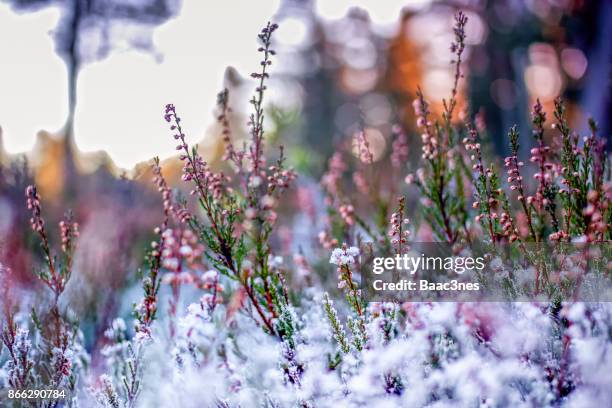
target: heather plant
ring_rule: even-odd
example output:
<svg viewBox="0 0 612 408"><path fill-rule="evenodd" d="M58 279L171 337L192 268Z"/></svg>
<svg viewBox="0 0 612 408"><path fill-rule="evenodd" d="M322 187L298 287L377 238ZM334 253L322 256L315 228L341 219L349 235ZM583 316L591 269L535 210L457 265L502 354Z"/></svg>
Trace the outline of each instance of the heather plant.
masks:
<svg viewBox="0 0 612 408"><path fill-rule="evenodd" d="M26 190L27 207L31 212L30 227L39 236L44 265L36 274L38 281L46 287L51 296L46 302L31 306L30 319L19 321L15 318L16 307L21 306L9 285L9 270L2 266L3 288L3 314L2 341L8 352L6 367L8 374L7 384L14 389L35 389L50 388L63 390L63 398L69 401L75 401L80 371L87 365L88 358L82 349L82 339L77 322L68 309L61 307L60 301L71 275L78 231L78 223L74 222L71 212L67 212L63 220L59 223L60 237L60 250L57 255L52 251L48 233L42 213L40 197L35 186L30 185ZM58 400L47 402L41 402L40 406L57 407Z"/></svg>
<svg viewBox="0 0 612 408"><path fill-rule="evenodd" d="M458 88L463 77L461 63L465 45L466 15L459 13L455 16L454 33L455 38L452 45L454 80L450 98L442 101L443 112L437 121L420 89L413 104L422 143L422 162L419 168L405 177L406 184L415 185L420 196L422 217L416 220L416 240L427 241L434 240L448 243L456 253L484 245L494 252L513 244L536 268L529 290L539 294L543 286L550 287L551 266L546 262L548 242L607 242L610 238L609 180L604 182L609 166L605 153L604 142L596 136L597 129L594 121L590 120L591 133L580 146L578 135L569 128L562 99L555 100L553 114L555 121L548 130L546 113L540 101L535 102L531 113L533 144L529 161L533 164L528 169L519 156L519 135L516 125L510 129L508 136L511 154L503 161L508 176L505 184L499 163L483 151L483 136L486 132L484 121L480 113L472 119L468 108L456 117ZM322 184L328 193L330 206L328 227L318 235L324 248L332 248L351 237L351 226L355 225L355 243L360 243L362 233L384 253L397 244L397 213L391 214L391 243L382 233L382 222L373 228L370 219L360 216L360 209L367 213L371 209L347 195L345 191L357 191L372 197L377 211L387 219L394 197L382 197L368 191L368 183L361 177L353 177L353 189L343 186L343 173L350 170L340 153L336 153L330 160L328 173L322 178ZM359 167L365 165L375 172L367 142L361 132L357 138L359 160L354 174L366 174ZM389 154L394 169L403 170L396 160L401 151L402 133L396 132L397 137L391 145L395 150ZM533 171L533 183L528 183L523 176ZM389 193L401 192L401 185L388 188ZM467 202L471 193L474 199L470 207ZM558 145L563 149L551 149L550 143ZM428 229L423 228L422 221L429 225ZM339 221L334 209L339 208ZM369 181L375 185L381 179ZM430 230L434 237L426 235Z"/></svg>
<svg viewBox="0 0 612 408"><path fill-rule="evenodd" d="M261 46L258 51L262 53L261 72L251 74L258 82L251 104L254 111L249 118L250 143L241 150L237 150L232 143L227 125L223 125L226 144L226 155L236 167L237 182L234 188L231 176L214 172L202 158L196 148L190 149L186 142L174 105L166 105L165 118L179 143L176 149L181 151L181 159L184 163L183 180L194 184L191 195L195 196L205 215L205 221L190 216L188 225L203 242L207 249L205 255L207 260L224 275L237 282L253 307L253 317L269 334L284 337L283 328L274 327L273 320L283 314L283 309L288 306L287 291L282 273L269 261L274 258L269 243L277 218L276 208L282 195L296 176L292 169L286 169L282 146L277 162L273 164L267 164L264 154L264 117L263 102L274 51L271 47L271 38L278 25L268 24L259 35ZM221 112L219 119L223 123L227 114L227 91L223 91L219 97Z"/></svg>
<svg viewBox="0 0 612 408"><path fill-rule="evenodd" d="M462 54L465 48L465 26L468 19L460 12L455 19L455 42L450 46L454 55L455 82L449 100L444 100L441 121L435 121L422 92L418 91L413 105L417 119L417 127L422 133L422 166L413 174L406 176L406 183L416 185L421 197L423 216L437 240L446 242L459 252L471 247L474 241L484 242L495 253L496 244L516 244L519 251L534 265L532 278L527 280L532 294L544 290L553 297L552 283L569 265L547 263L544 242L608 242L610 238L610 181L602 182L607 164L603 141L597 138L595 122L590 120L591 132L580 148L577 135L568 128L563 100L555 100L553 131L558 131L563 148L560 154L553 154L545 139L546 115L539 100L534 105L532 115L534 145L530 160L534 167L533 186L524 180L524 162L519 159L518 128L512 127L509 132L511 154L504 162L508 175L507 184L503 183L498 163L486 157L481 146L481 133L485 131L482 118L476 116L473 123L465 112L457 122L453 117L457 102L457 91L461 73ZM378 239L359 212L357 203L345 198L340 210L340 218L347 227L356 223L360 228L352 242L361 243L360 234L369 235L373 243L385 243L384 239ZM337 152L330 161L329 170L321 180L330 197L343 197L343 173L350 169ZM349 351L349 339L331 301L326 296L324 307L334 340L343 354ZM338 229L333 207L338 207L338 202L330 198L329 227L318 235L325 249L338 247L338 242L347 241L346 229ZM338 275L343 288L348 278L353 279L354 273L346 273L353 261L346 255L347 243L335 250L331 262L339 265ZM391 243L398 253L403 243L401 225L403 201L400 197L398 210L391 215L390 230ZM372 165L367 144L360 141L358 153L361 163ZM592 256L586 251L569 264L584 266ZM473 214L466 205L466 191L474 190ZM519 278L516 274L509 282L515 296ZM360 315L354 300L349 297L348 302L355 314ZM557 390L559 398L569 391L559 385ZM355 190L365 190L354 176ZM386 211L390 206L381 203L379 210ZM601 270L605 277L609 272L607 266ZM396 138L392 146L397 147L401 140ZM347 322L349 327L353 318L349 315ZM392 160L398 154L395 150L391 154ZM427 239L423 233L416 239ZM566 344L562 353L567 354ZM593 213L593 218L585 221Z"/></svg>
<svg viewBox="0 0 612 408"><path fill-rule="evenodd" d="M225 89L219 94L217 116L225 149L223 170L205 161L202 151L189 143L175 105L167 104L164 111L182 165L181 178L189 193L171 187L159 158L150 167L162 203L160 222L154 230L139 273L139 300L133 305L133 326L118 316L104 332L103 366L87 367L78 326L61 302L73 268L79 227L68 214L60 226L61 250L54 256L35 186L27 189L27 204L32 213L31 226L40 239L45 267L36 275L52 299L28 315L28 304L19 304L7 278L2 280L3 321L0 381L6 388L25 389L56 387L68 390L69 399L29 404L35 406L146 407L150 406L273 407L388 406L409 407L476 406L606 406L612 398L609 371L612 367L612 310L606 302L578 302L555 291L558 282L592 282L582 272L593 269L597 276L609 277L612 210L609 160L593 120L590 134L583 140L570 128L562 100L554 101L554 127L548 125L543 104L536 100L532 111L533 147L529 161L519 156L519 129L514 125L508 132L510 154L501 164L484 149L485 122L460 100L467 17L459 12L454 19L453 87L438 119L422 91L417 93L414 106L422 148L418 169L408 167L408 130L393 125L389 152L377 152L363 124L332 153L318 191L326 207L321 229L310 237L321 245L310 252L279 244L280 224L289 225L299 206L285 213L279 207L293 198L296 173L287 165L283 147L276 152L267 136L264 104L273 58L273 36L278 26L269 22L259 35L261 59L248 124L248 139L239 147L230 130L232 93ZM367 302L361 285L372 257L378 254L407 255L418 241L442 242L456 254L472 254L485 247L493 271L482 280L502 279L509 302ZM521 255L530 264L505 262L504 251ZM564 252L564 244L587 244L579 254ZM523 294L546 294L529 302L512 302ZM10 271L0 263L0 274L7 277Z"/></svg>

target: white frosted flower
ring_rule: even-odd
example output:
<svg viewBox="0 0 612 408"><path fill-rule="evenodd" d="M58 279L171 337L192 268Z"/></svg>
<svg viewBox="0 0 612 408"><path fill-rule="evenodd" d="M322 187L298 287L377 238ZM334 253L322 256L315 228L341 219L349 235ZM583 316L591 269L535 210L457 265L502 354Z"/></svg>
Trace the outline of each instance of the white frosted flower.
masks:
<svg viewBox="0 0 612 408"><path fill-rule="evenodd" d="M356 247L352 247L348 248L342 247L344 248L337 248L333 250L330 259L330 263L340 266L344 265L355 264L355 257L359 257L359 249Z"/></svg>
<svg viewBox="0 0 612 408"><path fill-rule="evenodd" d="M359 256L360 252L358 248L353 246L346 250L347 254L353 257L355 257Z"/></svg>

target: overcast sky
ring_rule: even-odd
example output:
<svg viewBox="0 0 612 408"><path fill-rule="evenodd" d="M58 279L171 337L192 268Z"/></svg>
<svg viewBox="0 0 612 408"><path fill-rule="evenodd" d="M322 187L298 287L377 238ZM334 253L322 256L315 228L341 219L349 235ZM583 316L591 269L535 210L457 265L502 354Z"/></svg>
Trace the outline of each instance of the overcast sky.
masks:
<svg viewBox="0 0 612 408"><path fill-rule="evenodd" d="M198 1L184 0L180 16L155 29L153 39L156 50L163 58L160 62L155 55L129 49L117 50L106 59L84 65L79 76L78 89L78 104L75 127L78 147L83 151L106 150L118 165L126 168L157 155L167 156L173 153L173 146L161 117L164 104L171 102L178 106L191 141L199 140L210 123L216 94L221 89L224 70L229 64L246 76L259 64L255 34L278 11L279 0L246 0ZM5 148L12 154L32 149L37 132L42 129L52 132L60 131L67 114L66 67L55 53L51 32L61 15L57 9L46 9L36 13L14 14L6 4L0 4L0 118ZM326 19L342 18L350 6L360 6L368 10L375 22L386 23L395 21L403 5L422 1L333 0L319 2L316 10ZM278 33L288 38L300 34L293 29Z"/></svg>

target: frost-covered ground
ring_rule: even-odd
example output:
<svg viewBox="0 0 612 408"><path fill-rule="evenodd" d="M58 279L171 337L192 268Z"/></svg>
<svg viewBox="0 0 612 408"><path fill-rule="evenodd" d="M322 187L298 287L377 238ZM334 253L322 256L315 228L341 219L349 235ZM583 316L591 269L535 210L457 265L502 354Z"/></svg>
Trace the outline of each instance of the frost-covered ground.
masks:
<svg viewBox="0 0 612 408"><path fill-rule="evenodd" d="M250 407L269 406L358 407L544 407L548 406L593 407L608 406L612 400L612 309L609 304L570 304L555 308L545 304L517 303L498 303L376 304L370 306L365 347L356 347L354 335L347 331L348 350L344 353L335 339L319 293L312 292L303 301L303 305L295 310L297 329L293 348L265 334L248 319L238 315L231 325L224 324L226 309L219 306L212 316L197 303L189 306L187 313L180 321L176 339L172 342L156 336L151 340L131 344L142 348L145 365L140 402L141 406L170 406L193 407L207 406ZM127 341L108 348L109 354L126 353ZM107 334L116 336L125 323L121 322L114 333Z"/></svg>

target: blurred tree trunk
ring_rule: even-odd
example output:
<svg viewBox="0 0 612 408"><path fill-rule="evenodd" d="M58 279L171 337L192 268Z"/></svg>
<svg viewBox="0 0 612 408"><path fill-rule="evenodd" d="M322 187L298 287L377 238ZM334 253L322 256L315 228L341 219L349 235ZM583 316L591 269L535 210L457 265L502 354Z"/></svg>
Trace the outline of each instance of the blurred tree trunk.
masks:
<svg viewBox="0 0 612 408"><path fill-rule="evenodd" d="M79 44L80 36L80 27L82 19L82 13L85 0L71 0L70 4L66 9L67 14L64 34L65 38L65 48L63 58L66 64L68 79L68 115L64 129L64 166L63 170L64 174L64 195L68 198L73 197L76 192L76 186L77 174L75 153L76 147L75 143L74 126L75 114L77 103L77 88L78 76L80 68Z"/></svg>
<svg viewBox="0 0 612 408"><path fill-rule="evenodd" d="M67 139L72 139L74 135L74 119L77 101L77 84L78 72L80 68L80 61L78 48L79 46L79 27L81 20L81 0L72 0L72 5L69 20L67 26L67 52L64 59L66 64L68 76L68 95L69 111L65 129Z"/></svg>
<svg viewBox="0 0 612 408"><path fill-rule="evenodd" d="M612 130L611 122L612 110L612 18L612 2L606 1L600 2L590 2L585 18L580 20L589 23L582 26L586 32L580 33L583 38L576 39L588 42L586 53L588 64L587 72L584 78L584 88L581 96L581 100L585 117L579 128L580 132L588 132L586 118L590 116L596 120L600 128L599 135L609 141ZM607 149L612 148L608 142Z"/></svg>

